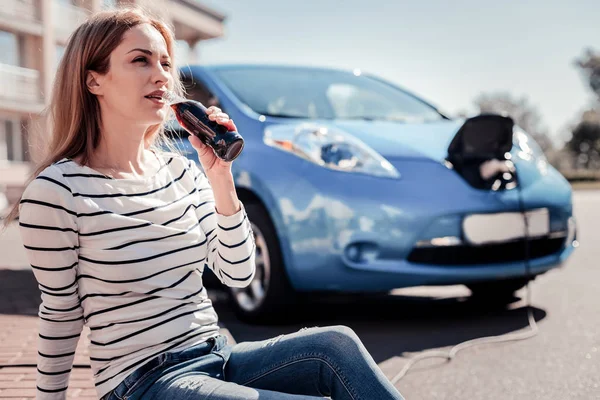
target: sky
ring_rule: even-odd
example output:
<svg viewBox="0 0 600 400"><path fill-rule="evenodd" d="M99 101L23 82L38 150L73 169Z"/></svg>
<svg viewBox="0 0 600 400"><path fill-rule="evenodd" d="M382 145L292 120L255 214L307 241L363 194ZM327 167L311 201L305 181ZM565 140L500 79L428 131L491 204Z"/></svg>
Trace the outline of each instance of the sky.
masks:
<svg viewBox="0 0 600 400"><path fill-rule="evenodd" d="M458 0L451 2L439 0L389 1L341 0L201 0L204 4L226 15L224 37L203 42L197 47L198 57L202 64L242 63L294 64L359 69L391 81L415 93L452 115L462 111L473 112L473 99L482 92L508 92L517 97L525 96L540 112L544 123L555 142L568 139L568 127L575 122L593 98L582 76L574 66L574 60L590 47L600 51L600 0L515 0L493 1Z"/></svg>

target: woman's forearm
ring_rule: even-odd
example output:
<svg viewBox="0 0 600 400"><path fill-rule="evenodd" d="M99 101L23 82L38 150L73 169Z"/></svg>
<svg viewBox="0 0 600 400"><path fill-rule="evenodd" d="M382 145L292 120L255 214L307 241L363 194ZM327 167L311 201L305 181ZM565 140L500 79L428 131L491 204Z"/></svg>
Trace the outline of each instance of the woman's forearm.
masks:
<svg viewBox="0 0 600 400"><path fill-rule="evenodd" d="M207 176L208 179L212 188L215 200L215 208L218 213L225 216L233 215L240 211L241 207L239 199L238 199L232 174L228 172L228 174L216 176Z"/></svg>

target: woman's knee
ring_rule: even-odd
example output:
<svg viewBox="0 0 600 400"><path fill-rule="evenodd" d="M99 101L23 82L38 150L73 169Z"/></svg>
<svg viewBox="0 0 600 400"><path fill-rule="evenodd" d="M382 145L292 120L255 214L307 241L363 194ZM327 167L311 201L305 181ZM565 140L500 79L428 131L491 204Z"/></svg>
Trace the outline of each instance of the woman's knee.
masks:
<svg viewBox="0 0 600 400"><path fill-rule="evenodd" d="M362 343L356 333L349 327L342 325L337 325L335 326L308 328L306 333L310 336L310 342L319 348L327 349L331 352L344 354L345 352L362 347Z"/></svg>

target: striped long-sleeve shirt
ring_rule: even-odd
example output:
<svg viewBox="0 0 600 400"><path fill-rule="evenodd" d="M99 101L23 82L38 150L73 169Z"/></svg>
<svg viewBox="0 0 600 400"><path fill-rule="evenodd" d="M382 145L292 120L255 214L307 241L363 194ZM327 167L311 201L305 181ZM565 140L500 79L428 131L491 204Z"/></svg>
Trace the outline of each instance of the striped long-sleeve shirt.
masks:
<svg viewBox="0 0 600 400"><path fill-rule="evenodd" d="M27 186L20 204L20 232L32 269L39 284L42 300L39 311L38 365L37 387L39 399L64 399L77 344L84 324L90 328L90 359L97 393L100 398L114 388L130 373L163 352L181 350L218 334L217 317L202 282L202 271L207 265L225 285L241 287L248 285L254 274L254 238L243 204L240 211L228 217L216 212L212 190L204 173L185 157L170 153L160 153L162 167L155 176L145 179L114 179L67 159L52 164Z"/></svg>

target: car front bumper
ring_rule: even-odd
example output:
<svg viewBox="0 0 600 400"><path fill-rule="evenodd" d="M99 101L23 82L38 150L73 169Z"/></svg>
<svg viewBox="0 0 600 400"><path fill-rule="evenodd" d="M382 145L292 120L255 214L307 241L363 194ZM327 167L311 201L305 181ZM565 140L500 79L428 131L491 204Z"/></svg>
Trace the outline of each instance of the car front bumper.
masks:
<svg viewBox="0 0 600 400"><path fill-rule="evenodd" d="M479 256L474 256L475 251L454 240L463 238L462 223L464 216L483 213L514 212L520 210L516 192L496 193L477 191L467 186L458 176L444 175L434 163L414 163L421 177L429 174L432 178L425 184L409 180L386 180L337 172L319 171L319 178L311 178L310 172L279 196L279 206L286 232L285 239L289 247L287 271L293 287L301 291L323 290L332 291L377 291L421 285L448 285L523 276L527 274L525 258L514 254L524 243L500 244L498 249L478 249ZM575 224L572 218L571 189L560 182L550 187L547 182L527 188L524 192L526 209L547 208L550 212L550 238L532 240L529 267L531 274L538 275L562 264L574 249ZM423 257L422 243L441 243L445 246L434 246L435 257ZM502 249L502 244L512 251L512 255ZM456 238L443 243L443 238Z"/></svg>

